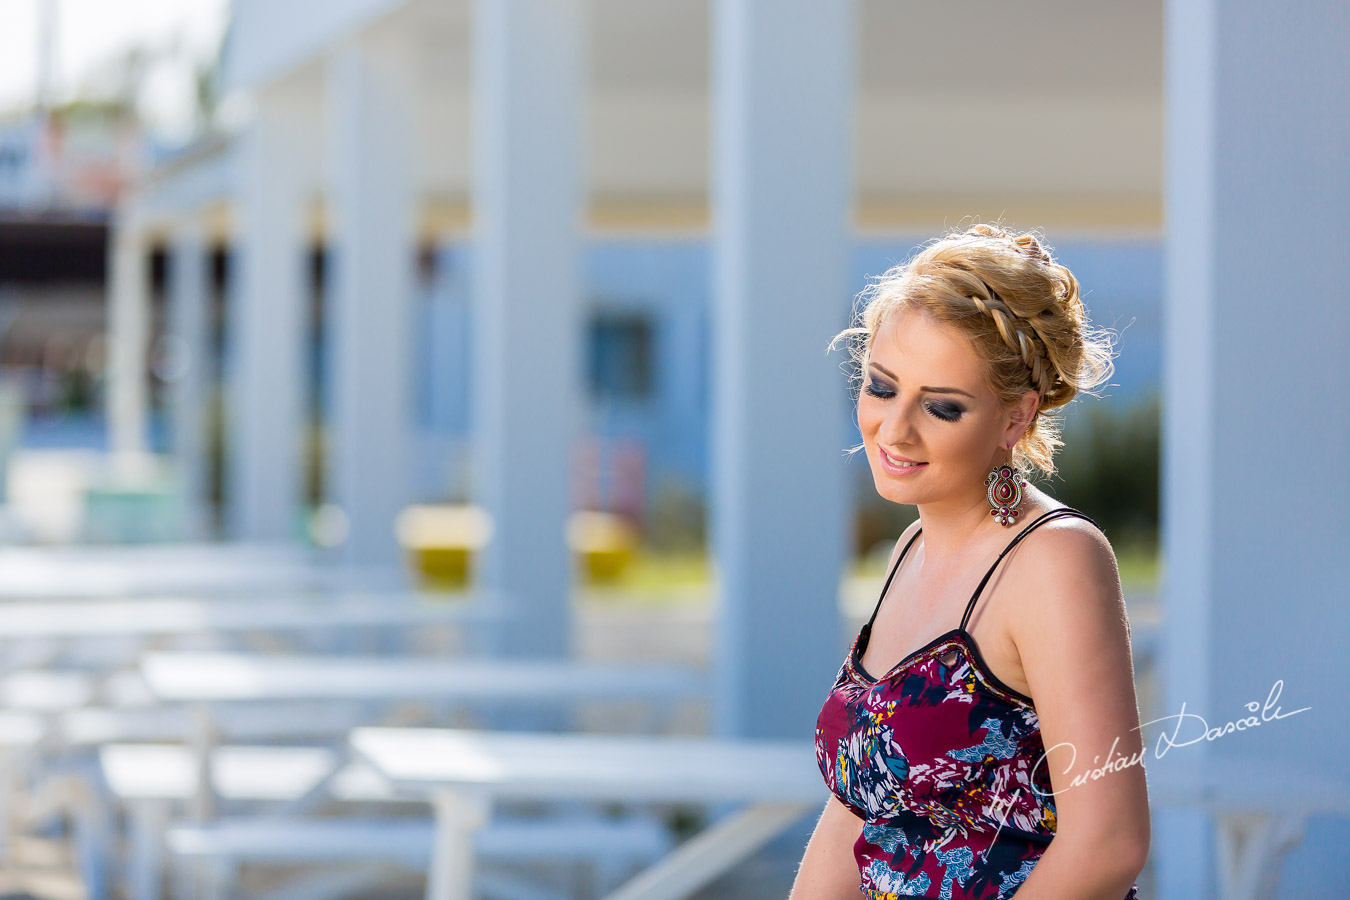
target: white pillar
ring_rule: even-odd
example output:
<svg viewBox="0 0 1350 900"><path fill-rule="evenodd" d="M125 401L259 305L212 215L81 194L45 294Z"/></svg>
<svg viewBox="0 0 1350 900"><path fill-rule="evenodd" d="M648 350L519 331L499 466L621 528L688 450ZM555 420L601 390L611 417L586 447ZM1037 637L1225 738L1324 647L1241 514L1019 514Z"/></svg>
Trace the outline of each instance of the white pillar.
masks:
<svg viewBox="0 0 1350 900"><path fill-rule="evenodd" d="M850 495L838 427L849 392L840 357L824 353L832 336L848 324L849 292L847 261L850 227L854 28L853 3L810 0L714 0L714 182L711 532L719 577L718 688L717 730L722 734L809 739L822 700L841 661L838 596L849 536Z"/></svg>
<svg viewBox="0 0 1350 900"><path fill-rule="evenodd" d="M1350 407L1341 394L1350 381L1350 289L1344 275L1345 237L1341 224L1350 200L1345 160L1350 157L1350 57L1343 45L1350 28L1350 7L1343 3L1261 4L1232 0L1169 0L1167 7L1167 257L1164 374L1163 552L1165 556L1162 717L1190 713L1217 728L1250 714L1246 703L1264 704L1278 680L1283 713L1310 706L1310 711L1176 749L1155 761L1156 742L1176 727L1175 719L1144 729L1149 768L1195 767L1220 759L1260 759L1276 792L1279 775L1323 770L1344 781L1335 750L1350 741L1350 726L1339 708L1350 665L1343 648L1350 630L1346 585L1350 582L1350 483L1345 476L1350 440ZM1162 900L1212 897L1213 834L1202 816L1166 811L1155 817L1153 846ZM1318 863L1340 851L1311 829L1301 852L1310 865L1284 867L1289 896L1343 895L1345 875ZM1176 735L1180 742L1196 736L1193 727Z"/></svg>
<svg viewBox="0 0 1350 900"><path fill-rule="evenodd" d="M118 211L110 234L108 258L108 352L109 374L106 409L109 432L109 449L119 459L142 456L147 450L147 418L148 384L147 359L150 314L148 249L143 223L131 203L127 202Z"/></svg>
<svg viewBox="0 0 1350 900"><path fill-rule="evenodd" d="M582 210L583 24L581 0L481 0L473 9L473 204L475 249L471 378L474 392L471 413L477 499L493 518L494 532L478 573L480 586L509 593L523 607L501 651L530 656L563 655L570 645L569 600L572 566L565 544L564 526L570 510L570 464L581 418L578 228Z"/></svg>
<svg viewBox="0 0 1350 900"><path fill-rule="evenodd" d="M410 500L410 466L412 324L416 261L411 109L415 102L407 43L392 35L380 40L368 38L340 47L327 62L328 139L330 216L326 320L331 378L329 400L328 488L332 499L346 514L350 530L341 552L349 563L397 565L400 556L393 523L397 514Z"/></svg>
<svg viewBox="0 0 1350 900"><path fill-rule="evenodd" d="M190 216L177 224L171 239L168 278L168 334L170 361L174 374L171 404L172 448L190 520L199 528L204 521L204 509L207 497L207 420L211 372L209 368L210 353L211 287L209 257L205 243L203 226L199 219Z"/></svg>
<svg viewBox="0 0 1350 900"><path fill-rule="evenodd" d="M239 209L234 228L236 254L231 273L228 446L225 486L230 530L234 537L251 540L285 540L294 536L302 495L302 445L306 389L304 356L309 287L304 219L305 138L313 133L315 98L291 89L278 87L260 90L255 97L255 116L239 145L238 191Z"/></svg>

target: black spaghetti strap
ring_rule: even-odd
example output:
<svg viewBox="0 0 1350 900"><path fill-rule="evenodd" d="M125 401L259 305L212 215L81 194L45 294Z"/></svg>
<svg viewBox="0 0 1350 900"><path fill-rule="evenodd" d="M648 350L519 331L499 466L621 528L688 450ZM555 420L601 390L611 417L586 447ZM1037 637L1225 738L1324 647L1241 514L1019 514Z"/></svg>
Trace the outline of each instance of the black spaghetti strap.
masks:
<svg viewBox="0 0 1350 900"><path fill-rule="evenodd" d="M875 619L876 615L894 577L901 563L907 554L911 546L922 531L922 526L915 531L902 550L884 584L876 605L865 627L869 630Z"/></svg>
<svg viewBox="0 0 1350 900"><path fill-rule="evenodd" d="M1044 513L1014 537L991 566L978 586L968 603L959 628L964 632L975 606L977 599L998 565L1007 553L1023 538L1042 523L1058 517L1073 516L1082 518L1090 522L1100 530L1101 526L1084 513L1070 507L1061 507Z"/></svg>

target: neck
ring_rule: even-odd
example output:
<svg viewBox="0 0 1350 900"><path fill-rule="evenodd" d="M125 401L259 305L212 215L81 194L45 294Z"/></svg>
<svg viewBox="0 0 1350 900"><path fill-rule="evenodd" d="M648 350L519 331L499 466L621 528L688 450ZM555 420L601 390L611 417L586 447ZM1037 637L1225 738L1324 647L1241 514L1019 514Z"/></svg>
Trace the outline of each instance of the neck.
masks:
<svg viewBox="0 0 1350 900"><path fill-rule="evenodd" d="M921 541L925 567L941 571L964 568L969 562L970 550L986 543L995 543L1004 535L1008 541L1028 522L1044 511L1049 505L1043 492L1028 484L1024 489L1018 517L1007 526L998 524L990 513L990 507L985 492L918 505L922 531Z"/></svg>

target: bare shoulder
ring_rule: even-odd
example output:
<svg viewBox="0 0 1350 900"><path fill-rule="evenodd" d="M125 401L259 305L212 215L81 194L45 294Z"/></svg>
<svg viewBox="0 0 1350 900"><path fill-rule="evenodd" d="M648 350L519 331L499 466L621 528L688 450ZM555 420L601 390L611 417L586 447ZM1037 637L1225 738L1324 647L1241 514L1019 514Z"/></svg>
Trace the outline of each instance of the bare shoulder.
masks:
<svg viewBox="0 0 1350 900"><path fill-rule="evenodd" d="M1109 539L1095 524L1077 515L1060 515L1040 525L1022 541L1023 568L1044 576L1058 570L1072 570L1077 576L1095 574L1109 579L1118 578L1117 561Z"/></svg>
<svg viewBox="0 0 1350 900"><path fill-rule="evenodd" d="M1017 630L1027 635L1042 634L1050 618L1058 618L1066 627L1090 630L1109 629L1109 622L1124 620L1125 610L1117 560L1109 540L1097 526L1081 517L1064 515L1041 524L1020 542L1012 567L1019 594L1030 601L1020 605Z"/></svg>

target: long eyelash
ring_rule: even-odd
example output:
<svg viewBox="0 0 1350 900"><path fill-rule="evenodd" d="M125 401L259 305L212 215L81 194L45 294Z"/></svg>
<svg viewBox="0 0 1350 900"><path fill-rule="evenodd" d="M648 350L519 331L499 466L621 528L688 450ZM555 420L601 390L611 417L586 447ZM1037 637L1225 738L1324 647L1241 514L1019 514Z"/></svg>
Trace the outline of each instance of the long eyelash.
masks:
<svg viewBox="0 0 1350 900"><path fill-rule="evenodd" d="M961 417L962 410L953 407L951 408L935 407L930 405L925 405L926 410L935 417L945 422L955 422ZM943 412L935 411L942 408Z"/></svg>
<svg viewBox="0 0 1350 900"><path fill-rule="evenodd" d="M948 422L954 422L959 419L964 410L956 407L948 407L925 404L925 409L928 413L941 421ZM863 389L868 395L881 399L890 399L896 395L892 392L881 392L877 390L873 383L869 381Z"/></svg>

